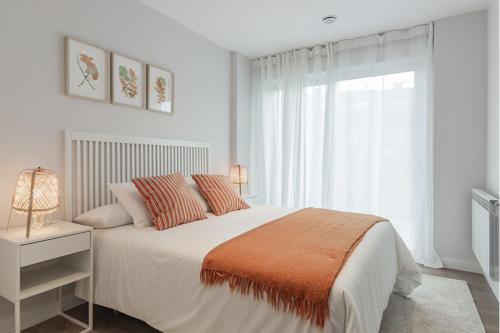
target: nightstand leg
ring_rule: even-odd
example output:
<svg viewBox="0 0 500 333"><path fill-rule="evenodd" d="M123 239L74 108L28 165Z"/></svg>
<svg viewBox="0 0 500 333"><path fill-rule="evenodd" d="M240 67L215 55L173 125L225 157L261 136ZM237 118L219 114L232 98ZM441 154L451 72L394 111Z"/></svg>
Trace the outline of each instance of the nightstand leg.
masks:
<svg viewBox="0 0 500 333"><path fill-rule="evenodd" d="M15 308L15 333L19 333L21 332L20 321L20 301L16 301L14 304Z"/></svg>
<svg viewBox="0 0 500 333"><path fill-rule="evenodd" d="M92 274L89 278L89 294L88 298L89 314L89 319L88 323L89 325L89 329L92 330L93 328L93 281Z"/></svg>
<svg viewBox="0 0 500 333"><path fill-rule="evenodd" d="M62 287L59 287L57 290L57 302L58 310L59 312L63 312L62 299Z"/></svg>

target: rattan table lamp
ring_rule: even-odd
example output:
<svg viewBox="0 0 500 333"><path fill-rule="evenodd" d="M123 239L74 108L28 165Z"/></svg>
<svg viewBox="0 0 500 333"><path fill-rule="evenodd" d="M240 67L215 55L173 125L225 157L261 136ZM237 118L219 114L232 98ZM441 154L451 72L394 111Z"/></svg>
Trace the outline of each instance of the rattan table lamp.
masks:
<svg viewBox="0 0 500 333"><path fill-rule="evenodd" d="M33 218L37 218L56 211L60 206L60 200L57 174L53 171L39 167L35 169L28 169L21 171L18 177L12 200L11 211L27 216L26 237L30 237L30 232ZM10 225L11 215L9 215L7 231Z"/></svg>
<svg viewBox="0 0 500 333"><path fill-rule="evenodd" d="M231 178L231 183L236 184L239 186L239 193L241 196L242 192L242 185L246 184L248 183L247 176L246 168L243 166L239 164L231 166L231 173L230 180Z"/></svg>

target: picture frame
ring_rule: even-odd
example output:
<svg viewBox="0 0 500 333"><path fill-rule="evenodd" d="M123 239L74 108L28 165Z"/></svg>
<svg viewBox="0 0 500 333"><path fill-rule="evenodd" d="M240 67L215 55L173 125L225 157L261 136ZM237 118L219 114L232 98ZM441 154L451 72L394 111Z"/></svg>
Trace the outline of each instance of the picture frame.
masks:
<svg viewBox="0 0 500 333"><path fill-rule="evenodd" d="M111 52L111 102L114 104L122 105L139 108L144 108L145 104L145 87L144 64L136 60Z"/></svg>
<svg viewBox="0 0 500 333"><path fill-rule="evenodd" d="M173 72L148 64L147 67L147 110L156 111L168 114L173 114L174 108L174 96L175 76Z"/></svg>
<svg viewBox="0 0 500 333"><path fill-rule="evenodd" d="M65 94L69 96L95 100L105 102L109 102L109 52L104 49L98 47L67 36L65 36Z"/></svg>

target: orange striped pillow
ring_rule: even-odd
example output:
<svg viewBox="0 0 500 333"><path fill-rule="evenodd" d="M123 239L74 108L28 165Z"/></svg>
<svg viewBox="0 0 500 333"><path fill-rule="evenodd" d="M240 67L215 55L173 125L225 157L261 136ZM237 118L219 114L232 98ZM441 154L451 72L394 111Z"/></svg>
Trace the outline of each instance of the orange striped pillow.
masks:
<svg viewBox="0 0 500 333"><path fill-rule="evenodd" d="M239 194L237 194L225 180L225 176L219 175L196 174L192 176L204 198L206 199L215 215L222 215L232 211L249 208L251 207L243 200Z"/></svg>
<svg viewBox="0 0 500 333"><path fill-rule="evenodd" d="M186 223L207 218L203 209L199 202L193 196L188 185L183 176L179 173L175 173L170 175L138 178L133 179L134 184L143 198L146 206L149 210L157 230L162 230Z"/></svg>

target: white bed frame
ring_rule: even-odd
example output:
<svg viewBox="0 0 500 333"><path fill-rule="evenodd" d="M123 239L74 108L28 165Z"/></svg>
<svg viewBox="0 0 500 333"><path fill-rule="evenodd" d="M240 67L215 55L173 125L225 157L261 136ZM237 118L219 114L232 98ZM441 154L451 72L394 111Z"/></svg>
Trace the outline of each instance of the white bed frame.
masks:
<svg viewBox="0 0 500 333"><path fill-rule="evenodd" d="M137 177L152 176L180 172L185 176L197 173L210 173L210 144L205 142L198 142L123 136L72 131L66 130L65 135L65 219L70 222L77 216L87 211L100 206L116 202L116 200L107 187L107 183L120 182L127 182Z"/></svg>

